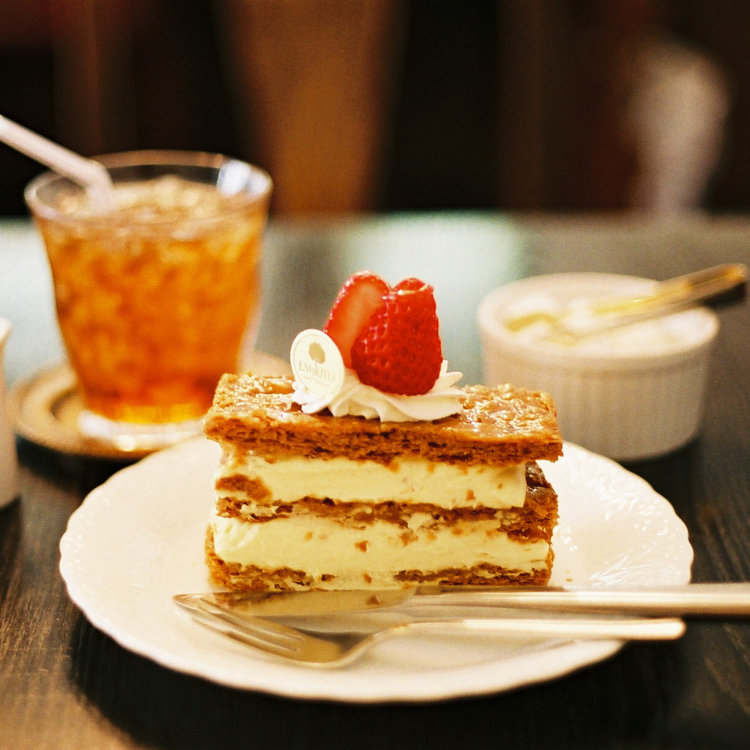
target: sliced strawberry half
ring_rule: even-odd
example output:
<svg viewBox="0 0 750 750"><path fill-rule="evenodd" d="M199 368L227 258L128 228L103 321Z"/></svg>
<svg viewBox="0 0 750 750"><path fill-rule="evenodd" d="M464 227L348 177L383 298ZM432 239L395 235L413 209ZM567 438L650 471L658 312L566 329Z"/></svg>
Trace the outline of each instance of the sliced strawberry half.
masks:
<svg viewBox="0 0 750 750"><path fill-rule="evenodd" d="M352 366L351 350L354 342L362 329L366 326L373 314L383 303L383 297L389 293L391 287L381 278L368 270L353 274L344 284L335 300L323 330L333 339L340 351L346 368Z"/></svg>
<svg viewBox="0 0 750 750"><path fill-rule="evenodd" d="M351 350L352 366L362 382L388 392L406 395L417 395L427 393L433 386L439 375L442 363L442 352L436 308L432 286L413 278L401 282L384 296L381 304L371 315L369 321L356 337Z"/></svg>

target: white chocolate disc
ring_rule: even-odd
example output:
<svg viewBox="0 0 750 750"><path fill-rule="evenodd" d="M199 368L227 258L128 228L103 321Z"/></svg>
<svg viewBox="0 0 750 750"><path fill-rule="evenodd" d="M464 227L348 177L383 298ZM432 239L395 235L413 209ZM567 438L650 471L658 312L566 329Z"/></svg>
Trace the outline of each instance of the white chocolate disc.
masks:
<svg viewBox="0 0 750 750"><path fill-rule="evenodd" d="M299 333L293 341L290 352L290 362L295 379L305 386L309 391L321 397L327 397L332 396L339 392L344 382L345 368L341 354L335 342L324 332L316 329L308 329Z"/></svg>

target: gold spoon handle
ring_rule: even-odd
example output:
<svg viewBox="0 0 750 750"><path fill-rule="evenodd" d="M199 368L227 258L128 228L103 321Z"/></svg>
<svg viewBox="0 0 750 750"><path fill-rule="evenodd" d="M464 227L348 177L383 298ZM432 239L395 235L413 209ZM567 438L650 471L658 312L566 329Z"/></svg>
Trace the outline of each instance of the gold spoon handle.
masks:
<svg viewBox="0 0 750 750"><path fill-rule="evenodd" d="M636 319L666 314L695 303L711 300L733 299L744 296L748 273L745 264L732 263L719 265L657 283L649 294L610 297L590 302L585 308L589 314L608 327L630 322ZM504 321L505 326L512 331L520 331L533 324L544 323L565 330L566 318L570 317L572 307L568 307L559 313L540 312L528 312ZM580 315L580 307L576 310Z"/></svg>
<svg viewBox="0 0 750 750"><path fill-rule="evenodd" d="M659 282L650 294L639 297L615 298L592 303L591 311L600 315L626 315L646 313L707 300L737 290L743 291L747 280L747 268L742 264L724 264Z"/></svg>

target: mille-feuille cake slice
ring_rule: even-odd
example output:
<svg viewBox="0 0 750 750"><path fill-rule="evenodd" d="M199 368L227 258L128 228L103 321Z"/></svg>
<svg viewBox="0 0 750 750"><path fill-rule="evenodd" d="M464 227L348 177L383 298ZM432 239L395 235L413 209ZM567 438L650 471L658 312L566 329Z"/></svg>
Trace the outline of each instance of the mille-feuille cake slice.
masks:
<svg viewBox="0 0 750 750"><path fill-rule="evenodd" d="M327 411L307 415L296 402L292 379L227 374L221 381L205 423L206 435L221 445L224 455L216 479L216 502L206 541L207 558L214 583L233 590L344 589L402 587L424 582L448 584L546 584L554 558L550 539L557 520L557 498L536 461L557 459L563 451L554 408L549 396L506 385L494 388L475 386L460 389L458 413L434 420L392 422L358 416L334 416Z"/></svg>

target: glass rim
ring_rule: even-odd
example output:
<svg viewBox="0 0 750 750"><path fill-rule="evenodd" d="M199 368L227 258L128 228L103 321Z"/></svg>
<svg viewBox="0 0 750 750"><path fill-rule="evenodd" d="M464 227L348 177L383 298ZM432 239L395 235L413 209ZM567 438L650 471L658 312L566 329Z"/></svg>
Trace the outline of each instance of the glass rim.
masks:
<svg viewBox="0 0 750 750"><path fill-rule="evenodd" d="M165 168L199 168L219 170L227 164L240 164L257 182L257 189L228 195L245 195L248 200L240 205L233 205L215 215L188 220L197 223L209 223L239 213L244 213L250 207L260 205L269 200L273 187L272 179L266 170L245 160L220 153L200 151L157 149L140 150L109 153L92 157L110 169ZM68 184L81 190L85 189L70 178L51 170L47 170L32 178L25 187L23 193L26 204L32 215L60 222L93 225L109 222L108 214L81 216L72 216L60 211L57 207L39 196L40 190L57 182ZM148 222L150 227L174 223L174 218L161 221Z"/></svg>

